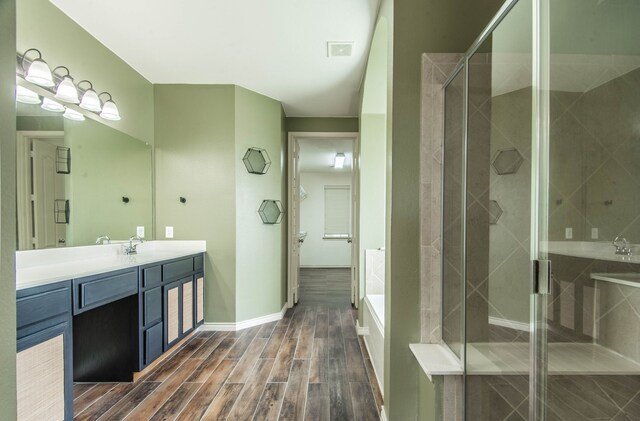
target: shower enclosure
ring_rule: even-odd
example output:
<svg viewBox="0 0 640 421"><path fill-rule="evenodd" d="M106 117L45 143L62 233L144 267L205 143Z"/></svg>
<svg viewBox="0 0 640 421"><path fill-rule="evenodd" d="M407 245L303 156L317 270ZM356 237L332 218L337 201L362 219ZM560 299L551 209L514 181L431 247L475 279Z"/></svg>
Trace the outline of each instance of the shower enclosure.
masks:
<svg viewBox="0 0 640 421"><path fill-rule="evenodd" d="M513 0L506 3L445 83L443 172L442 293L442 338L464 366L464 413L466 420L640 420L640 2L631 0Z"/></svg>

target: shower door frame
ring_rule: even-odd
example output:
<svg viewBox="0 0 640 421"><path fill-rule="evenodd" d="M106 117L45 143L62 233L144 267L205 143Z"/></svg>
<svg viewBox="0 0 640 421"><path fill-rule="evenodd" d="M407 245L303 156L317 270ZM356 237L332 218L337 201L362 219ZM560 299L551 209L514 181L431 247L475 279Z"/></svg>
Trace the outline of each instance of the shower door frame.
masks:
<svg viewBox="0 0 640 421"><path fill-rule="evenodd" d="M547 240L548 232L549 162L549 89L550 71L549 0L532 0L532 58L531 159L531 227L530 244L531 281L529 335L529 421L542 421L546 419L546 399L548 368L546 311L548 295L551 291L551 283L550 276L541 282L539 267L549 268L547 251L539 245ZM466 263L467 251L467 205L469 88L469 60L477 51L520 0L507 0L467 51L462 59L443 84L443 92L461 72L464 72L463 129L463 145L462 216L463 288L462 325L464 345L461 350L461 362L463 366L463 417L467 419L466 379L467 375L467 355L466 351L467 337L466 309L467 305L467 267ZM444 146L442 156L442 184L445 176ZM442 224L441 238L444 242L444 224ZM441 202L444 207L444 190L443 188ZM444 251L441 257L444 266Z"/></svg>

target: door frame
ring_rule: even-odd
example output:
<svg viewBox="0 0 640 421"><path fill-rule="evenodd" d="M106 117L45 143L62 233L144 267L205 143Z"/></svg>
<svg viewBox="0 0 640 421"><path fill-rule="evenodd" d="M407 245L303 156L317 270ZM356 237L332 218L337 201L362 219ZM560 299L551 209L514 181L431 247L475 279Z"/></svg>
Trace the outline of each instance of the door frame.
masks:
<svg viewBox="0 0 640 421"><path fill-rule="evenodd" d="M41 139L64 138L64 131L17 131L16 134L16 179L17 195L16 200L17 210L17 218L18 244L19 250L27 250L32 248L30 247L25 249L23 244L29 244L31 247L33 236L31 218L31 214L30 169L29 160L31 156L31 141L35 138Z"/></svg>
<svg viewBox="0 0 640 421"><path fill-rule="evenodd" d="M359 157L359 132L288 132L287 151L287 193L288 197L287 236L287 307L291 308L296 304L298 297L294 295L298 286L298 278L299 260L294 259L291 251L294 246L293 241L297 241L297 237L292 234L296 228L296 222L292 216L291 207L295 202L299 206L300 200L294 201L294 195L300 193L293 188L294 172L298 169L294 167L294 145L297 140L304 139L352 138L353 142L352 177L352 186L351 190L352 200L357 207L351 213L356 218L352 218L352 256L359 256L358 246L359 242ZM357 307L360 299L359 276L359 260L352 258L351 283L351 301Z"/></svg>

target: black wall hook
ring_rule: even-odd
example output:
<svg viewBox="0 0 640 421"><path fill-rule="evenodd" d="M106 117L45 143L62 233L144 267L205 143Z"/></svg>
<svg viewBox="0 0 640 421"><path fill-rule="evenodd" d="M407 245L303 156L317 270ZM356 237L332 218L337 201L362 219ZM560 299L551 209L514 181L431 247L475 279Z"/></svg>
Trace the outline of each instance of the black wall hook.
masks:
<svg viewBox="0 0 640 421"><path fill-rule="evenodd" d="M186 203L186 198L182 197L179 198L180 203L184 203L182 204Z"/></svg>
<svg viewBox="0 0 640 421"><path fill-rule="evenodd" d="M122 197L122 202L126 204L129 203L130 200L129 197L125 196Z"/></svg>

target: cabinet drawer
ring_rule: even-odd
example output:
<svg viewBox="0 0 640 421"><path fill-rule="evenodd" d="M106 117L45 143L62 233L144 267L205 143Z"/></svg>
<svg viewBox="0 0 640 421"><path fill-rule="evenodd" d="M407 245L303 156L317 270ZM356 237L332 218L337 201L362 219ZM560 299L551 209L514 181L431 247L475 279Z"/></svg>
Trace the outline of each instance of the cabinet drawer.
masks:
<svg viewBox="0 0 640 421"><path fill-rule="evenodd" d="M162 265L162 276L164 282L174 280L181 277L192 273L194 269L193 268L193 258L189 258Z"/></svg>
<svg viewBox="0 0 640 421"><path fill-rule="evenodd" d="M17 330L22 328L51 320L51 324L59 323L56 316L62 316L63 319L70 317L71 303L71 295L70 282L67 283L54 289L32 291L35 293L21 297L18 295L16 302L17 312ZM44 329L49 326L43 326Z"/></svg>
<svg viewBox="0 0 640 421"><path fill-rule="evenodd" d="M153 289L143 292L144 320L144 326L148 326L162 320L162 293L161 286Z"/></svg>
<svg viewBox="0 0 640 421"><path fill-rule="evenodd" d="M159 323L154 326L146 330L144 333L145 359L144 364L147 365L151 363L163 353L163 323Z"/></svg>
<svg viewBox="0 0 640 421"><path fill-rule="evenodd" d="M194 257L194 271L202 271L203 269L203 255L199 255Z"/></svg>
<svg viewBox="0 0 640 421"><path fill-rule="evenodd" d="M74 290L74 315L99 306L138 293L138 281L137 270L125 272L118 272L107 275L75 279L73 280Z"/></svg>
<svg viewBox="0 0 640 421"><path fill-rule="evenodd" d="M141 288L151 288L160 285L162 280L162 273L161 266L160 265L152 267L141 269Z"/></svg>

